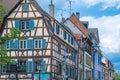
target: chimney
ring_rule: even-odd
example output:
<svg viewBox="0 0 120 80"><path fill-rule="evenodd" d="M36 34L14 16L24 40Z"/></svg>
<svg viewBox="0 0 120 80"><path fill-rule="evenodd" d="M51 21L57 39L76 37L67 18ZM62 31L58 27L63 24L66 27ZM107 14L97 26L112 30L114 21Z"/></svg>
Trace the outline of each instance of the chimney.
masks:
<svg viewBox="0 0 120 80"><path fill-rule="evenodd" d="M49 6L49 12L50 16L54 17L54 5L52 4L52 0L51 0L51 4Z"/></svg>
<svg viewBox="0 0 120 80"><path fill-rule="evenodd" d="M80 17L80 13L78 12L76 12L76 16L79 20Z"/></svg>
<svg viewBox="0 0 120 80"><path fill-rule="evenodd" d="M62 19L62 22L66 21L65 20L64 16Z"/></svg>

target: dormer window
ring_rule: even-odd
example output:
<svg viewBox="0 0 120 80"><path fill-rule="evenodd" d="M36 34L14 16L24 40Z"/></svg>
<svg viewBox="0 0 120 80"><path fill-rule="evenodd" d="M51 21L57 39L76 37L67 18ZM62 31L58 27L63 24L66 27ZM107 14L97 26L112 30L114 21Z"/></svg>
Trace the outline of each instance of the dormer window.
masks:
<svg viewBox="0 0 120 80"><path fill-rule="evenodd" d="M23 3L22 6L22 10L23 12L27 12L29 8L29 5L27 3Z"/></svg>

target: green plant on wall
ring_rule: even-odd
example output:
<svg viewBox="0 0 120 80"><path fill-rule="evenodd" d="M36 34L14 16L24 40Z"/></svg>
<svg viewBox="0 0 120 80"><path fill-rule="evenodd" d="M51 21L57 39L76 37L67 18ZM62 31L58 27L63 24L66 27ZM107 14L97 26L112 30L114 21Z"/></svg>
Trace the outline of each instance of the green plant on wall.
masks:
<svg viewBox="0 0 120 80"><path fill-rule="evenodd" d="M4 34L4 36L0 36L0 65L4 65L12 63L13 61L10 56L7 55L7 51L6 48L3 47L4 43L5 45L7 40L16 39L20 38L20 36L21 32L16 28L11 28L9 33ZM7 13L3 6L0 4L0 27L4 27L2 26L1 25L3 21L3 19ZM1 32L0 31L0 33L1 33Z"/></svg>
<svg viewBox="0 0 120 80"><path fill-rule="evenodd" d="M0 36L0 64L3 65L9 64L13 62L13 61L10 56L7 55L7 49L3 47L4 43L5 45L7 40L15 39L19 39L20 37L21 32L17 29L15 28L11 28L10 33L6 33L4 36Z"/></svg>

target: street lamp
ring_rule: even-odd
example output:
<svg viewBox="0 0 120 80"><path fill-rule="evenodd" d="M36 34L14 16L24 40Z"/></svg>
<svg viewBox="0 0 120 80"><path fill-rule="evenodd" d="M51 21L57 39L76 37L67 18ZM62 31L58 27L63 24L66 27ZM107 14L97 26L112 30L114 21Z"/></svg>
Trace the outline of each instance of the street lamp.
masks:
<svg viewBox="0 0 120 80"><path fill-rule="evenodd" d="M37 65L37 69L39 72L39 80L40 80L40 76L41 66L41 60L39 60L38 64L40 65Z"/></svg>
<svg viewBox="0 0 120 80"><path fill-rule="evenodd" d="M68 54L64 54L63 59L63 71L64 69L63 74L63 80L66 80L67 77L66 72L66 63L67 65L66 61L67 57L71 56L71 53L66 53Z"/></svg>

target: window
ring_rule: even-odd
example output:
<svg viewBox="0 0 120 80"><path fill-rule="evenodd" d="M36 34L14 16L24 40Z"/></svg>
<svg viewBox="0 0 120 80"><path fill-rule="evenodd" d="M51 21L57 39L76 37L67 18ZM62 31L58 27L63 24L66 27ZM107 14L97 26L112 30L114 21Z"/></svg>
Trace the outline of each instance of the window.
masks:
<svg viewBox="0 0 120 80"><path fill-rule="evenodd" d="M10 49L10 40L7 40L6 43L6 49Z"/></svg>
<svg viewBox="0 0 120 80"><path fill-rule="evenodd" d="M61 45L62 44L58 43L58 53L61 53Z"/></svg>
<svg viewBox="0 0 120 80"><path fill-rule="evenodd" d="M26 72L26 60L18 60L18 66L17 71L20 72Z"/></svg>
<svg viewBox="0 0 120 80"><path fill-rule="evenodd" d="M29 21L21 21L21 30L29 30L30 25L29 27Z"/></svg>
<svg viewBox="0 0 120 80"><path fill-rule="evenodd" d="M34 30L34 20L30 19L32 20L15 20L15 28L22 30Z"/></svg>
<svg viewBox="0 0 120 80"><path fill-rule="evenodd" d="M110 77L112 77L112 73L110 71Z"/></svg>
<svg viewBox="0 0 120 80"><path fill-rule="evenodd" d="M26 49L27 47L27 41L25 40L20 40L19 43L20 43L19 46L20 49Z"/></svg>
<svg viewBox="0 0 120 80"><path fill-rule="evenodd" d="M34 42L34 47L35 49L39 49L42 48L42 39L35 39Z"/></svg>
<svg viewBox="0 0 120 80"><path fill-rule="evenodd" d="M57 62L57 74L61 75L62 73L62 66L60 62Z"/></svg>
<svg viewBox="0 0 120 80"><path fill-rule="evenodd" d="M70 44L70 35L68 33L68 41Z"/></svg>
<svg viewBox="0 0 120 80"><path fill-rule="evenodd" d="M101 73L102 72L98 71L98 78L101 80Z"/></svg>
<svg viewBox="0 0 120 80"><path fill-rule="evenodd" d="M58 24L56 24L56 33L59 34L60 32L60 28Z"/></svg>
<svg viewBox="0 0 120 80"><path fill-rule="evenodd" d="M66 41L67 38L67 34L66 31L64 31L63 37Z"/></svg>
<svg viewBox="0 0 120 80"><path fill-rule="evenodd" d="M22 10L23 12L27 12L29 8L29 5L27 3L23 3L22 6Z"/></svg>
<svg viewBox="0 0 120 80"><path fill-rule="evenodd" d="M74 40L72 36L71 39L71 44L73 45Z"/></svg>
<svg viewBox="0 0 120 80"><path fill-rule="evenodd" d="M44 73L46 72L46 61L44 60L36 60L34 66L35 64L35 70L36 72L40 70L43 74Z"/></svg>
<svg viewBox="0 0 120 80"><path fill-rule="evenodd" d="M98 64L101 65L101 58L98 54Z"/></svg>

